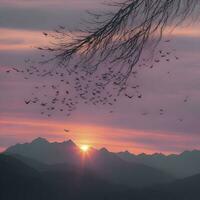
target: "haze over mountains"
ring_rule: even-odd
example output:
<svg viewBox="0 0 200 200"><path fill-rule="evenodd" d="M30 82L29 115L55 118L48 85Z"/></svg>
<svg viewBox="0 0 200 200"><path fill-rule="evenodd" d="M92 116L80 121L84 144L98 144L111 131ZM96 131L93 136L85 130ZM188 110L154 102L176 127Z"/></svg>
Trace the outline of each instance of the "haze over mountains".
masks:
<svg viewBox="0 0 200 200"><path fill-rule="evenodd" d="M83 153L77 145L71 140L60 143L55 142L50 144L46 139L41 138L37 138L30 143L22 144L18 144L7 149L5 153L8 155L21 156L20 158L26 161L27 164L31 162L26 160L28 158L44 164L54 166L54 168L59 169L63 168L66 169L77 169L84 168L89 170L95 174L103 179L112 183L130 186L131 187L139 187L150 186L155 184L168 182L174 180L174 177L158 169L156 169L146 165L134 162L128 162L123 160L116 154L110 152L104 148L97 150L91 147L88 153Z"/></svg>
<svg viewBox="0 0 200 200"><path fill-rule="evenodd" d="M135 168L138 166L147 170L154 170L152 168L160 170L164 173L170 175L175 178L183 178L194 175L200 173L200 151L196 150L192 151L186 151L180 154L176 154L166 155L159 153L157 153L150 155L144 153L137 155L131 153L127 151L116 153L110 153L107 149L103 148L99 150L93 149L95 148L90 148L90 152L89 155L85 155L84 162L85 160L84 166L89 165L95 167L94 164L96 164L96 167L104 164L108 165L112 163L113 165L118 166L118 163L128 164L134 166ZM20 155L24 157L30 158L43 163L51 165L56 164L67 163L72 166L77 165L79 166L82 161L82 153L77 145L71 140L66 141L59 143L58 142L50 143L44 138L37 138L30 143L18 144L8 148L4 153L14 155L15 154Z"/></svg>
<svg viewBox="0 0 200 200"><path fill-rule="evenodd" d="M71 140L60 143L49 143L46 139L38 138L30 143L22 144L18 144L9 148L2 154L0 154L0 200L36 200L56 200L62 200L66 199L75 200L105 200L109 200L113 199L118 200L172 200L199 200L200 194L200 173L186 178L177 180L166 172L160 170L164 166L158 163L155 168L149 166L154 158L155 162L161 158L166 161L172 159L176 164L180 160L187 159L198 164L199 160L197 155L199 151L185 152L179 155L167 156L157 154L153 155L148 155L142 154L137 156L126 152L116 153L112 153L104 148L99 150L91 148L88 153L83 153L75 143ZM185 165L188 172L192 165ZM145 160L146 165L142 164ZM195 165L195 169L199 168Z"/></svg>
<svg viewBox="0 0 200 200"><path fill-rule="evenodd" d="M172 154L167 156L163 154L160 154L156 153L152 155L148 155L143 153L138 155L132 154L126 151L125 152L121 152L117 154L120 158L126 161L133 162L141 163L161 170L166 172L172 175L177 178L185 178L185 177L194 175L200 173L200 151L196 150L192 151L186 151L178 155L174 154Z"/></svg>

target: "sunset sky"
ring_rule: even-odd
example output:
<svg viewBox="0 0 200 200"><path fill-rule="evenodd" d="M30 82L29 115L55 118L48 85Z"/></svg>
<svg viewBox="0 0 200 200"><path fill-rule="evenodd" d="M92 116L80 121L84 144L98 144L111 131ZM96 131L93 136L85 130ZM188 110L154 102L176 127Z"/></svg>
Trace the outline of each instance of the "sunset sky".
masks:
<svg viewBox="0 0 200 200"><path fill-rule="evenodd" d="M176 55L180 58L178 61L174 60L170 63L162 62L154 68L142 70L137 78L137 83L141 85L143 99L129 100L121 97L115 106L113 114L109 114L105 107L80 106L78 110L68 119L64 119L60 116L56 116L49 119L41 116L39 107L30 105L31 106L24 105L24 100L30 93L35 82L24 80L20 75L12 74L6 75L5 70L13 66L17 66L24 65L24 58L33 57L36 53L35 47L47 43L42 33L44 31L50 31L54 29L59 25L69 26L72 29L79 27L82 19L87 17L86 10L102 10L102 0L0 0L0 82L0 151L2 151L7 147L16 143L28 142L38 136L47 138L50 141L61 141L69 139L73 140L78 144L88 144L97 148L105 147L112 151L121 151L128 150L134 153L147 153L162 152L167 154L172 153L177 153L187 150L200 149L200 23L181 26L173 32L167 35L166 38L173 38L169 48L175 49ZM165 110L165 115L159 116L159 110L161 108ZM63 129L69 129L70 133L65 133ZM189 102L183 102L186 97ZM148 115L142 115L145 111Z"/></svg>

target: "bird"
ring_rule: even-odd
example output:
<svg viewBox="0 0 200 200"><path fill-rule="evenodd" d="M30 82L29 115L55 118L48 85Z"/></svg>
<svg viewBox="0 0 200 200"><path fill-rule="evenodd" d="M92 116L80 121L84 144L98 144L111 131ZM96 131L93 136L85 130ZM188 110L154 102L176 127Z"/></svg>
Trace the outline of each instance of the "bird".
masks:
<svg viewBox="0 0 200 200"><path fill-rule="evenodd" d="M31 101L32 100L25 100L25 103L28 105Z"/></svg>
<svg viewBox="0 0 200 200"><path fill-rule="evenodd" d="M130 99L134 98L133 97L133 95L130 95L126 94L124 95Z"/></svg>
<svg viewBox="0 0 200 200"><path fill-rule="evenodd" d="M147 112L143 112L142 115L145 116L149 114Z"/></svg>
<svg viewBox="0 0 200 200"><path fill-rule="evenodd" d="M158 114L163 115L164 115L164 109L161 108L159 111L161 112Z"/></svg>
<svg viewBox="0 0 200 200"><path fill-rule="evenodd" d="M159 63L161 61L158 59L153 60L157 63Z"/></svg>
<svg viewBox="0 0 200 200"><path fill-rule="evenodd" d="M190 97L186 96L184 100L184 103L188 102L188 98Z"/></svg>
<svg viewBox="0 0 200 200"><path fill-rule="evenodd" d="M150 68L151 69L155 66L153 65L151 65Z"/></svg>
<svg viewBox="0 0 200 200"><path fill-rule="evenodd" d="M48 33L44 32L43 33L44 36L48 36Z"/></svg>
<svg viewBox="0 0 200 200"><path fill-rule="evenodd" d="M66 129L63 130L66 132L70 132L70 130Z"/></svg>
<svg viewBox="0 0 200 200"><path fill-rule="evenodd" d="M20 70L18 70L18 69L13 67L12 69L17 72L20 72Z"/></svg>
<svg viewBox="0 0 200 200"><path fill-rule="evenodd" d="M178 122L183 122L183 119L181 118L177 119L180 121Z"/></svg>

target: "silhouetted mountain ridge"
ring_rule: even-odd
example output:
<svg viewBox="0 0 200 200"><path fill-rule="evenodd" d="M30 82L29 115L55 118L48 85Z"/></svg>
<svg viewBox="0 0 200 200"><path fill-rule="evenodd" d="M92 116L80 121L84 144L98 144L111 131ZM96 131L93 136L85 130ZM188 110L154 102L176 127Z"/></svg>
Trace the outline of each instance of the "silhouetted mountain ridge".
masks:
<svg viewBox="0 0 200 200"><path fill-rule="evenodd" d="M73 200L104 200L102 199L111 200L134 200L132 199L142 200L199 200L200 192L199 188L200 182L200 174L170 183L167 184L157 185L153 187L141 189L133 189L126 187L108 183L97 176L90 171L86 169L73 170L69 171L65 169L61 170L51 169L40 172L28 166L19 160L11 156L0 154L0 200L36 200L64 200L68 199Z"/></svg>
<svg viewBox="0 0 200 200"><path fill-rule="evenodd" d="M46 139L40 138L36 138L33 142L24 144L18 144L9 148L5 152L5 154L12 155L18 155L32 159L45 164L60 168L60 166L65 166L66 169L79 169L80 166L89 170L105 180L112 183L125 185L133 187L143 187L155 184L167 182L172 181L173 177L161 171L145 165L144 164L132 163L123 160L118 156L114 153L108 151L107 149L103 148L99 150L92 148L87 153L83 153L80 149L74 142L70 140L63 142L59 143L55 142L50 144Z"/></svg>
<svg viewBox="0 0 200 200"><path fill-rule="evenodd" d="M165 155L160 153L156 153L151 155L145 154L141 154L137 155L127 152L128 151L123 152L119 152L117 155L122 159L129 162L135 162L149 166L153 167L154 168L162 170L178 178L182 178L200 173L200 151L196 150L192 150L194 151L184 151L184 152L180 154L175 155L177 154Z"/></svg>

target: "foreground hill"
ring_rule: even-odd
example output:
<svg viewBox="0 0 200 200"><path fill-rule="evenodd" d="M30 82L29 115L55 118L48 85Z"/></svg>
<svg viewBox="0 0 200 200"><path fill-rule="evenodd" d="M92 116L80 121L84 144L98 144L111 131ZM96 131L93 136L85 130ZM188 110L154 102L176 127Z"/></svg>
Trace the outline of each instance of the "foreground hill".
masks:
<svg viewBox="0 0 200 200"><path fill-rule="evenodd" d="M87 171L75 171L61 170L63 171L55 170L50 170L39 172L31 168L25 164L21 161L11 156L4 155L0 154L0 199L3 200L55 200L64 200L68 199L73 200L84 200L82 199L93 200L91 199L101 200L105 198L103 197L108 197L108 199L112 199L111 195L114 197L116 192L122 190L118 187L115 187L108 183L104 181L99 179L91 173Z"/></svg>
<svg viewBox="0 0 200 200"><path fill-rule="evenodd" d="M173 154L167 156L163 154L158 154L148 155L143 153L138 155L132 154L126 151L127 152L122 152L118 153L118 156L122 159L126 161L132 162L136 162L142 164L153 167L154 168L162 170L178 178L183 178L194 175L200 173L200 151L196 150L192 151L186 151L178 155Z"/></svg>
<svg viewBox="0 0 200 200"><path fill-rule="evenodd" d="M138 199L145 199L145 197L149 200L196 200L200 199L200 174L197 174L197 175L175 181L169 184L164 184L150 189L146 189L144 193L142 195L140 194Z"/></svg>
<svg viewBox="0 0 200 200"><path fill-rule="evenodd" d="M199 186L200 184L200 175L198 175L180 180L167 184L158 185L150 188L142 189L132 189L117 185L111 184L101 179L86 169L77 171L75 170L66 170L51 169L40 172L28 166L21 161L11 156L4 155L0 154L0 199L3 200L48 200L64 200L68 199L73 200L114 200L148 200L199 200L200 194Z"/></svg>
<svg viewBox="0 0 200 200"><path fill-rule="evenodd" d="M171 176L161 171L145 165L132 162L132 163L125 161L121 159L115 154L108 151L105 148L100 150L93 149L91 148L88 153L81 152L79 148L70 140L62 143L50 143L46 140L42 138L38 138L30 143L22 144L18 144L7 149L5 153L8 155L19 155L26 158L33 159L39 162L56 167L60 170L61 167L67 169L81 168L79 167L85 168L91 171L95 174L103 179L112 183L125 185L133 187L144 187L160 183L168 182L174 180ZM30 162L28 163L33 167Z"/></svg>
<svg viewBox="0 0 200 200"><path fill-rule="evenodd" d="M49 198L54 196L54 189L46 182L42 179L40 173L25 164L17 159L10 156L8 156L0 154L0 199L3 200L12 200L10 199L19 200L26 199L30 200L41 199L50 199L52 198Z"/></svg>

